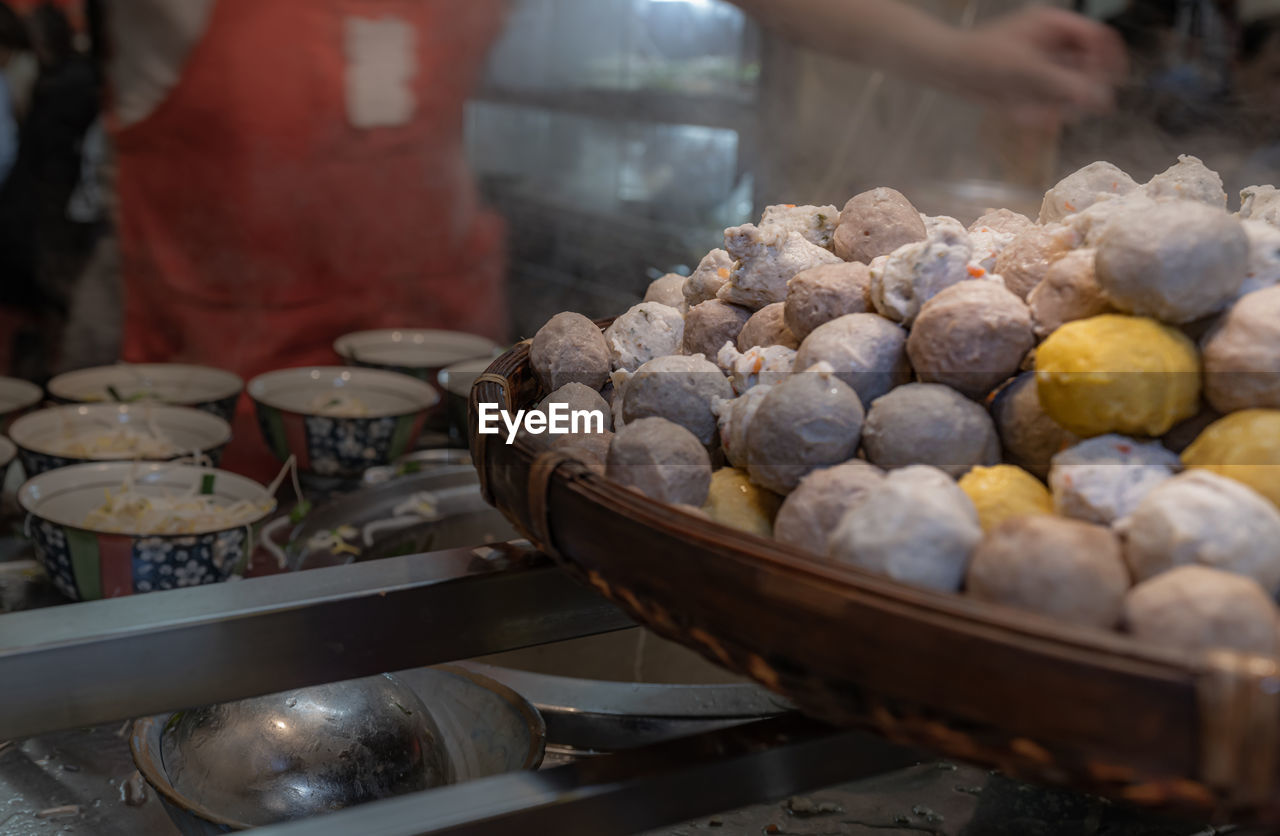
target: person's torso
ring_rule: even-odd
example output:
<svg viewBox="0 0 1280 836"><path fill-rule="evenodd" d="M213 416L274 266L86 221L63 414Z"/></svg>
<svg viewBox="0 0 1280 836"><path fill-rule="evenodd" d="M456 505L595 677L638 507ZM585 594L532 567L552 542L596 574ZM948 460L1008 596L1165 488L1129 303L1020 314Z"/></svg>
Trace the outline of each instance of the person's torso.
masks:
<svg viewBox="0 0 1280 836"><path fill-rule="evenodd" d="M239 302L248 293L262 306L313 302L318 294L352 291L452 270L463 259L479 208L462 151L463 107L501 22L500 0L271 0L217 0L175 84L148 116L115 130L125 265L156 272L172 292L191 294L215 304Z"/></svg>

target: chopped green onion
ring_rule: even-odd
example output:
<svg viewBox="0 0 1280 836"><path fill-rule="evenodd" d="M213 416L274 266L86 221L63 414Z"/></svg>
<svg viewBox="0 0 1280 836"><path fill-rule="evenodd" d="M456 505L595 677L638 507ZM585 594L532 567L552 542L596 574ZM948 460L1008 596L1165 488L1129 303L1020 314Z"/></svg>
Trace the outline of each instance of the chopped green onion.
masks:
<svg viewBox="0 0 1280 836"><path fill-rule="evenodd" d="M311 511L312 507L311 503L304 499L297 503L291 511L289 516L291 523L296 524L300 523L307 515Z"/></svg>

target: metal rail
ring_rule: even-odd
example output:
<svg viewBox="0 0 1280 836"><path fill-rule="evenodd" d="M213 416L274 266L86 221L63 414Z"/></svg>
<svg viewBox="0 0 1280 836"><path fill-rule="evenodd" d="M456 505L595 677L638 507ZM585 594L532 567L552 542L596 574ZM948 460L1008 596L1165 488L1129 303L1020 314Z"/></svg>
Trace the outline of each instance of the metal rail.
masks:
<svg viewBox="0 0 1280 836"><path fill-rule="evenodd" d="M584 586L577 584L536 553L487 561L468 549L453 549L312 571L7 614L0 618L0 740L93 725L189 707L460 659L624 628L633 624L622 612Z"/></svg>
<svg viewBox="0 0 1280 836"><path fill-rule="evenodd" d="M837 730L795 713L778 718L739 726L537 772L512 773L381 801L302 821L254 829L260 836L494 836L554 833L558 836L593 836L639 832L746 805L779 800L793 794L909 766L922 760L922 753L862 732Z"/></svg>

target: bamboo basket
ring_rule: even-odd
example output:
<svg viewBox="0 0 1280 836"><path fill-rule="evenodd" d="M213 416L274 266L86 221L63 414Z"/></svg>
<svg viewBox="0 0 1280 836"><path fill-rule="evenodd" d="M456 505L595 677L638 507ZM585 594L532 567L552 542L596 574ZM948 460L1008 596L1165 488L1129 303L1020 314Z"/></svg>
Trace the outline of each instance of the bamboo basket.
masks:
<svg viewBox="0 0 1280 836"><path fill-rule="evenodd" d="M1067 625L1038 615L905 585L861 570L825 562L794 547L712 523L611 482L556 452L539 452L524 441L476 433L477 403L499 403L510 409L527 408L542 394L528 363L528 340L497 359L477 381L470 400L470 443L485 495L526 536L570 571L652 629L785 696L806 712L835 724L871 729L890 738L1032 780L1069 785L1129 802L1212 816L1280 823L1280 797L1276 754L1280 739L1280 672L1275 659L1227 651L1192 655L1147 645L1125 635Z"/></svg>

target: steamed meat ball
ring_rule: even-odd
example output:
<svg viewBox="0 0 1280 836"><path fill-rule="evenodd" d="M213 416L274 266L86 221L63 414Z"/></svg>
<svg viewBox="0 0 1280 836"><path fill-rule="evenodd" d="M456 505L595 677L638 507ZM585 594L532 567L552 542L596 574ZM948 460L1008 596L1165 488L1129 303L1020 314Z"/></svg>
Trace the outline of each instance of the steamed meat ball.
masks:
<svg viewBox="0 0 1280 836"><path fill-rule="evenodd" d="M989 467L975 466L959 479L958 485L975 505L982 530L989 531L1007 519L1032 514L1053 512L1052 496L1042 483L1028 472L1013 465L1000 464Z"/></svg>
<svg viewBox="0 0 1280 836"><path fill-rule="evenodd" d="M690 307L685 317L684 326L683 351L688 354L702 354L707 357L715 357L726 342L735 343L739 334L751 315L751 310L716 299Z"/></svg>
<svg viewBox="0 0 1280 836"><path fill-rule="evenodd" d="M965 229L964 225L957 219L953 216L943 215L931 216L921 212L921 218L925 225L926 231L926 237L932 236L938 231L944 228L953 228Z"/></svg>
<svg viewBox="0 0 1280 836"><path fill-rule="evenodd" d="M764 537L772 536L773 524L781 499L778 495L752 483L744 471L734 468L721 468L713 473L709 492L702 509L711 520L736 529Z"/></svg>
<svg viewBox="0 0 1280 836"><path fill-rule="evenodd" d="M986 232L1010 234L1016 235L1035 225L1030 219L1022 214L1006 208L1002 208L987 212L974 221L968 228L969 233Z"/></svg>
<svg viewBox="0 0 1280 836"><path fill-rule="evenodd" d="M834 251L843 260L867 263L877 256L888 254L902 245L923 240L926 236L926 229L920 215L904 195L894 189L879 187L859 194L851 198L840 212L839 223L833 238Z"/></svg>
<svg viewBox="0 0 1280 836"><path fill-rule="evenodd" d="M796 373L772 388L762 401L747 429L747 453L748 471L753 481L780 494L788 493L811 470L845 461L853 456L857 448L863 421L863 409L856 393L825 367L820 365L814 369Z"/></svg>
<svg viewBox="0 0 1280 836"><path fill-rule="evenodd" d="M1214 408L1224 413L1249 408L1280 408L1280 285L1242 296L1209 334L1203 345L1204 379L1205 396Z"/></svg>
<svg viewBox="0 0 1280 836"><path fill-rule="evenodd" d="M1280 506L1280 409L1246 409L1229 414L1208 426L1182 454L1182 463L1189 468L1202 468L1242 482Z"/></svg>
<svg viewBox="0 0 1280 836"><path fill-rule="evenodd" d="M972 278L979 278L993 276L1000 253L1012 243L1019 233L996 232L983 228L977 231L969 231L971 249L970 260L967 270Z"/></svg>
<svg viewBox="0 0 1280 836"><path fill-rule="evenodd" d="M615 430L621 427L624 422L622 416L622 409L623 395L627 381L629 380L633 373L625 368L611 372L609 383L601 389L601 394L610 405L614 428Z"/></svg>
<svg viewBox="0 0 1280 836"><path fill-rule="evenodd" d="M839 210L833 205L820 206L779 204L765 207L761 219L760 226L776 225L797 233L816 246L829 248L839 219Z"/></svg>
<svg viewBox="0 0 1280 836"><path fill-rule="evenodd" d="M773 387L768 384L761 384L753 387L738 397L729 400L717 399L712 401L712 410L716 417L721 446L726 458L731 465L738 468L747 468L747 432L751 422L764 398Z"/></svg>
<svg viewBox="0 0 1280 836"><path fill-rule="evenodd" d="M708 495L712 473L709 457L704 447L694 435L684 428L663 418L649 417L629 422L614 435L607 454L606 469L608 478L634 489L655 500L672 504L685 504L700 507Z"/></svg>
<svg viewBox="0 0 1280 836"><path fill-rule="evenodd" d="M1121 196L1102 199L1083 211L1068 217L1061 223L1070 230L1082 245L1095 248L1111 223L1121 216L1134 211L1145 211L1155 206L1158 202L1140 189Z"/></svg>
<svg viewBox="0 0 1280 836"><path fill-rule="evenodd" d="M1097 244L1096 273L1098 284L1117 308L1140 316L1150 316L1168 323L1186 323L1220 310L1237 295L1249 266L1249 241L1239 220L1225 213L1196 202L1180 200L1159 203L1149 210L1125 212L1111 222Z"/></svg>
<svg viewBox="0 0 1280 836"><path fill-rule="evenodd" d="M558 389L568 383L577 382L593 389L599 389L608 378L610 367L610 354L604 334L584 315L563 311L551 318L535 335L530 347L530 363L542 387L549 391Z"/></svg>
<svg viewBox="0 0 1280 836"><path fill-rule="evenodd" d="M1030 313L1025 303L998 283L983 281L965 281L945 289L924 304L906 342L910 364L922 381L945 384L978 400L1017 372L1022 359L1034 344Z"/></svg>
<svg viewBox="0 0 1280 836"><path fill-rule="evenodd" d="M1158 437L1180 421L1195 415L1199 407L1201 383L1200 360L1194 344L1179 330L1147 318L1105 314L1064 324L1037 347L1035 365L1041 406L1058 424L1083 437L1113 432Z"/></svg>
<svg viewBox="0 0 1280 836"><path fill-rule="evenodd" d="M613 438L613 432L567 435L558 437L549 445L549 449L560 451L586 466L590 470L602 476L606 475L607 454Z"/></svg>
<svg viewBox="0 0 1280 836"><path fill-rule="evenodd" d="M736 261L730 272L728 281L716 292L719 299L755 310L772 303L785 301L788 281L802 271L822 264L839 263L840 259L827 250L814 244L783 226L771 225L757 227L751 224L725 229L725 249Z"/></svg>
<svg viewBox="0 0 1280 836"><path fill-rule="evenodd" d="M1248 576L1273 595L1280 590L1280 511L1262 496L1240 482L1206 471L1189 471L1165 480L1150 490L1130 515L1116 526L1125 540L1125 556L1136 580L1141 581L1180 565L1200 564Z"/></svg>
<svg viewBox="0 0 1280 836"><path fill-rule="evenodd" d="M1004 281L1007 288L1024 300L1042 280L1053 263L1063 256L1078 243L1077 235L1069 226L1055 225L1031 227L1018 235L998 254L995 265L995 271Z"/></svg>
<svg viewBox="0 0 1280 836"><path fill-rule="evenodd" d="M1053 456L1049 478L1055 509L1060 515L1107 525L1130 514L1154 487L1172 477L1179 465L1179 457L1156 442L1143 442L1117 435L1104 435L1084 441Z"/></svg>
<svg viewBox="0 0 1280 836"><path fill-rule="evenodd" d="M739 351L746 351L752 347L781 346L792 349L799 348L799 342L787 326L784 317L785 303L777 302L763 307L751 316L738 334L737 345Z"/></svg>
<svg viewBox="0 0 1280 836"><path fill-rule="evenodd" d="M1257 220L1249 219L1241 222L1249 242L1250 251L1248 271L1238 293L1242 296L1251 292L1280 284L1280 228Z"/></svg>
<svg viewBox="0 0 1280 836"><path fill-rule="evenodd" d="M1028 371L1020 374L998 392L991 406L991 412L1006 461L1024 468L1042 479L1047 477L1052 456L1078 440L1072 433L1062 427L1046 414L1040 404L1034 372Z"/></svg>
<svg viewBox="0 0 1280 836"><path fill-rule="evenodd" d="M796 339L802 341L818 326L847 314L875 312L870 296L870 274L867 265L857 262L847 262L839 264L822 265L803 271L792 278L788 284L788 293L784 306L785 322Z"/></svg>
<svg viewBox="0 0 1280 836"><path fill-rule="evenodd" d="M734 261L724 249L717 248L712 250L702 258L698 266L686 280L683 289L687 309L700 303L717 298L717 294L723 285L728 281L730 273L734 265Z"/></svg>
<svg viewBox="0 0 1280 836"><path fill-rule="evenodd" d="M684 276L674 273L669 273L650 283L642 301L649 302L656 302L667 305L676 309L683 313L688 307L684 295L684 287L687 280Z"/></svg>
<svg viewBox="0 0 1280 836"><path fill-rule="evenodd" d="M796 350L782 346L752 347L741 353L731 344L726 343L721 349L716 358L717 365L727 374L734 391L741 394L762 383L778 383L793 371Z"/></svg>
<svg viewBox="0 0 1280 836"><path fill-rule="evenodd" d="M932 465L957 478L974 465L993 465L999 461L1000 449L992 420L981 406L947 386L929 383L911 383L899 387L872 402L863 432L863 449L869 461L887 469L916 464Z"/></svg>
<svg viewBox="0 0 1280 836"><path fill-rule="evenodd" d="M966 592L974 598L1047 615L1070 623L1111 629L1120 619L1130 580L1122 558L1119 539L1106 527L1045 515L1010 518L988 532L973 553L966 580Z"/></svg>
<svg viewBox="0 0 1280 836"><path fill-rule="evenodd" d="M925 240L906 245L894 251L882 262L874 262L870 267L872 304L882 316L909 326L914 320L923 304L945 288L971 278L969 268L972 246L968 233L957 223L944 223L935 227Z"/></svg>
<svg viewBox="0 0 1280 836"><path fill-rule="evenodd" d="M677 353L681 349L684 333L684 319L679 310L656 302L642 302L618 317L604 332L609 358L613 369L633 370L654 358Z"/></svg>
<svg viewBox="0 0 1280 836"><path fill-rule="evenodd" d="M661 417L687 428L702 444L711 444L716 437L717 423L711 405L714 398L729 399L733 397L732 389L720 369L700 355L672 355L656 358L642 365L628 381L623 394L622 413L625 424L647 417Z"/></svg>
<svg viewBox="0 0 1280 836"><path fill-rule="evenodd" d="M951 478L941 471L927 466L913 466L889 473L881 484L873 487L841 519L828 541L828 555L837 561L886 575L898 581L943 591L955 591L961 586L972 552L983 536L972 503Z"/></svg>
<svg viewBox="0 0 1280 836"><path fill-rule="evenodd" d="M1060 221L1069 215L1085 210L1104 196L1117 196L1126 194L1137 189L1138 185L1129 175L1111 163L1098 161L1085 166L1062 179L1045 194L1038 221L1042 224Z"/></svg>
<svg viewBox="0 0 1280 836"><path fill-rule="evenodd" d="M612 416L610 406L598 391L578 382L570 382L546 396L537 406L540 411L547 412L552 403L564 404L565 409L561 411L566 417L563 421L569 421L572 413L599 413L599 426L605 430L609 430L612 424ZM592 416L590 425L592 429L583 432L592 432L596 426L596 419Z"/></svg>
<svg viewBox="0 0 1280 836"><path fill-rule="evenodd" d="M894 387L909 380L911 372L906 355L907 334L902 328L875 314L859 313L846 315L819 326L805 338L796 355L795 369L805 370L820 362L827 362L838 376L857 393L862 403L868 404Z"/></svg>
<svg viewBox="0 0 1280 836"><path fill-rule="evenodd" d="M1275 656L1277 650L1277 628L1275 604L1255 581L1240 575L1202 566L1182 566L1140 583L1129 592L1124 605L1124 620L1128 630L1137 637L1159 645L1194 652L1224 649Z"/></svg>
<svg viewBox="0 0 1280 836"><path fill-rule="evenodd" d="M1114 310L1097 283L1094 270L1095 252L1092 248L1069 251L1050 265L1043 278L1027 296L1036 335L1043 339L1066 322L1084 319Z"/></svg>
<svg viewBox="0 0 1280 836"><path fill-rule="evenodd" d="M1207 168L1199 158L1189 155L1179 155L1177 163L1161 173L1154 176L1141 189L1152 199L1185 199L1199 202L1220 210L1225 210L1227 199L1221 177L1215 172Z"/></svg>
<svg viewBox="0 0 1280 836"><path fill-rule="evenodd" d="M1249 186L1240 192L1241 206L1238 216L1242 219L1252 219L1268 223L1280 227L1280 190L1271 185Z"/></svg>
<svg viewBox="0 0 1280 836"><path fill-rule="evenodd" d="M819 555L826 555L828 539L846 512L884 480L884 471L865 462L854 460L845 463L813 471L801 479L797 486L784 500L774 522L774 537L778 540Z"/></svg>

